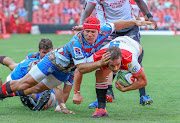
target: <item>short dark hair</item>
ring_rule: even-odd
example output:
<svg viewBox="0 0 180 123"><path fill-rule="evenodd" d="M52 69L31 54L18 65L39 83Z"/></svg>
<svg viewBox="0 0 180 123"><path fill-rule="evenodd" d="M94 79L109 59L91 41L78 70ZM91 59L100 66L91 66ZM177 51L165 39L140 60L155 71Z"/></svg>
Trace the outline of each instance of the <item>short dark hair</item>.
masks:
<svg viewBox="0 0 180 123"><path fill-rule="evenodd" d="M110 52L111 56L110 60L111 59L112 60L119 59L120 56L122 59L122 54L120 48L117 46L112 46L106 50L106 52Z"/></svg>
<svg viewBox="0 0 180 123"><path fill-rule="evenodd" d="M41 39L39 43L39 49L48 49L52 48L53 50L53 45L51 40L48 38L41 38Z"/></svg>

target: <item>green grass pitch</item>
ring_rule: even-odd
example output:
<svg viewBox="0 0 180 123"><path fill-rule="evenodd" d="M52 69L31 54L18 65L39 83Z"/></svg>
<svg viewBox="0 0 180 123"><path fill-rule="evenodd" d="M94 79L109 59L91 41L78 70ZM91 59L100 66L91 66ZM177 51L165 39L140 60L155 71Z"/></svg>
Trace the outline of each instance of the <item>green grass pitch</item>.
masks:
<svg viewBox="0 0 180 123"><path fill-rule="evenodd" d="M54 112L54 108L49 109L45 111L34 112L23 106L20 101L18 97L9 98L2 101L0 101L0 123L14 122L23 123L37 122L39 123L43 122L60 123L107 123L145 123L143 122L152 123L176 123L180 122L180 82L179 78L180 74L179 70L180 68L180 36L142 36L141 43L145 51L143 62L143 66L148 80L148 84L146 87L146 92L154 101L153 105L144 107L139 104L139 94L138 90L126 92L122 93L116 89L113 82L113 88L115 95L115 100L111 103L107 103L107 110L109 114L109 117L103 118L91 118L91 116L96 109L88 109L88 105L95 100L95 77L94 72L90 73L84 75L83 81L81 87L81 93L84 98L83 103L79 105L75 105L72 101L73 91L71 91L70 97L66 104L67 108L74 111L77 114L73 115L69 115L58 112ZM49 37L53 42L55 48L61 47L69 41L72 37L72 35L59 35L51 34L31 35L11 35L11 39L0 39L0 55L4 55L12 58L15 62L19 62L25 58L28 53L34 52L38 52L38 44L41 37ZM11 71L6 67L0 64L0 76L4 82L5 78L8 76Z"/></svg>

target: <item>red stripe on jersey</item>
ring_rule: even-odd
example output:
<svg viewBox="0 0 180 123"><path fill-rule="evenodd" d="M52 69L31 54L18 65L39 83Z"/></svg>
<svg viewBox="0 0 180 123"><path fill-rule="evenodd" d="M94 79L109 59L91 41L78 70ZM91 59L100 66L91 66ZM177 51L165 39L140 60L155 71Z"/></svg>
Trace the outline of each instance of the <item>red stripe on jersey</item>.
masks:
<svg viewBox="0 0 180 123"><path fill-rule="evenodd" d="M90 53L93 48L98 48L96 47L98 46L107 38L105 38L103 39L97 44L92 48L84 49L86 52ZM83 48L82 49L84 48L84 44L83 43Z"/></svg>
<svg viewBox="0 0 180 123"><path fill-rule="evenodd" d="M102 7L104 15L106 21L107 23L107 18L105 12L105 10L103 4L100 4Z"/></svg>
<svg viewBox="0 0 180 123"><path fill-rule="evenodd" d="M135 5L136 5L136 2L134 0L130 0L130 4Z"/></svg>
<svg viewBox="0 0 180 123"><path fill-rule="evenodd" d="M74 40L71 44L71 49L73 49ZM70 50L72 51L71 53L72 55L74 50Z"/></svg>
<svg viewBox="0 0 180 123"><path fill-rule="evenodd" d="M102 31L105 33L111 33L111 31Z"/></svg>
<svg viewBox="0 0 180 123"><path fill-rule="evenodd" d="M89 3L92 3L96 5L96 3L89 1Z"/></svg>

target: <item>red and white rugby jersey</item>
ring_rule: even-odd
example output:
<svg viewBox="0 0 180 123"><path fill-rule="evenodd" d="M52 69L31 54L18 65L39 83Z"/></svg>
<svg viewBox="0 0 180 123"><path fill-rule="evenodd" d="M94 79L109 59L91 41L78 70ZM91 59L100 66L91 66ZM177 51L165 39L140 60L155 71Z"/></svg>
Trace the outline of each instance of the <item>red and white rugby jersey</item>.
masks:
<svg viewBox="0 0 180 123"><path fill-rule="evenodd" d="M140 9L134 0L130 0L130 3L133 9L134 13L137 17L140 17L141 13L141 10ZM146 3L147 4L146 0L142 0Z"/></svg>
<svg viewBox="0 0 180 123"><path fill-rule="evenodd" d="M88 58L88 62L95 62L101 59L103 54L104 54L107 49L112 46L118 46L121 50L122 55L122 59L120 69L124 69L129 71L134 75L139 74L142 70L143 69L139 63L138 62L138 58L140 54L140 50L139 45L136 41L126 36L122 36L115 38L115 39L103 47L99 51L95 52L92 56ZM101 69L108 69L108 67L107 65L100 68Z"/></svg>
<svg viewBox="0 0 180 123"><path fill-rule="evenodd" d="M133 11L130 3L129 0L88 0L88 2L93 3L97 5L100 5L102 7L103 13L104 18L106 22L108 22L112 23L118 20L133 20L135 19L133 15Z"/></svg>
<svg viewBox="0 0 180 123"><path fill-rule="evenodd" d="M106 23L103 10L102 6L101 6L98 4L96 4L95 9L96 17L99 19L101 27L102 26L106 24ZM86 0L87 3L89 0Z"/></svg>

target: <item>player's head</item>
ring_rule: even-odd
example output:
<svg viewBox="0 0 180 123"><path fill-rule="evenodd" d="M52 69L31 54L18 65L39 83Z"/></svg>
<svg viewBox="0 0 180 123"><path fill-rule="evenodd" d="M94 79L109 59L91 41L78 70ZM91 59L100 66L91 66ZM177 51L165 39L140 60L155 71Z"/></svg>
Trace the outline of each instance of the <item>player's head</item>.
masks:
<svg viewBox="0 0 180 123"><path fill-rule="evenodd" d="M122 56L120 48L116 46L113 46L109 48L106 52L110 52L111 56L110 60L108 64L109 68L114 72L116 73L116 71L117 73L121 65L121 62Z"/></svg>
<svg viewBox="0 0 180 123"><path fill-rule="evenodd" d="M85 19L83 26L83 31L84 37L88 43L93 44L94 44L96 40L100 30L100 21L95 17L87 17L89 18Z"/></svg>
<svg viewBox="0 0 180 123"><path fill-rule="evenodd" d="M53 45L51 40L48 38L41 38L40 42L39 43L39 49L40 57L43 58L47 53L53 49Z"/></svg>

